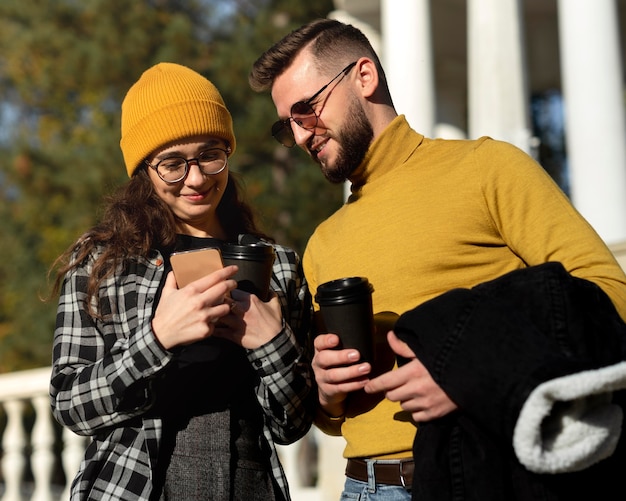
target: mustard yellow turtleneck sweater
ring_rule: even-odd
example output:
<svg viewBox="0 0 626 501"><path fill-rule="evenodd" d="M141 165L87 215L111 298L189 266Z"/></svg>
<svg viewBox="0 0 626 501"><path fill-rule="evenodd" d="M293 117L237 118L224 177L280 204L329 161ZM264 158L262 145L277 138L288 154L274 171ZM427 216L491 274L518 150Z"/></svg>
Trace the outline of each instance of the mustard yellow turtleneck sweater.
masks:
<svg viewBox="0 0 626 501"><path fill-rule="evenodd" d="M374 312L391 311L400 314L453 288L467 288L517 269L550 261L560 261L572 275L595 282L610 296L622 317L626 319L626 277L606 246L543 169L527 155L512 145L487 138L475 140L435 140L426 138L411 129L403 116L398 116L373 144L352 180L352 194L348 202L316 229L308 244L303 257L304 270L313 294L321 283L343 277L366 276L374 286L373 300ZM317 425L328 433L343 435L346 441L345 457L407 457L412 455L412 445L416 429L398 404L380 398L373 400L362 392L349 395L345 420L340 429L321 419Z"/></svg>

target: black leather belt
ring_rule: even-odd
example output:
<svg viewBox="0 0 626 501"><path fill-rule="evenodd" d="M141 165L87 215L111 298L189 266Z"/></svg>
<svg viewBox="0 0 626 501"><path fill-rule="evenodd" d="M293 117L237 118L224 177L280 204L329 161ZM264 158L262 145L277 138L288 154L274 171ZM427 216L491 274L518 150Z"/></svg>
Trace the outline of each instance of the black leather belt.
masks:
<svg viewBox="0 0 626 501"><path fill-rule="evenodd" d="M413 459L403 459L399 460L369 460L374 462L374 483L381 484L401 486L410 489L412 485L413 474L414 470L414 463ZM348 459L345 473L347 477L364 482L368 482L368 472L367 461L358 459Z"/></svg>

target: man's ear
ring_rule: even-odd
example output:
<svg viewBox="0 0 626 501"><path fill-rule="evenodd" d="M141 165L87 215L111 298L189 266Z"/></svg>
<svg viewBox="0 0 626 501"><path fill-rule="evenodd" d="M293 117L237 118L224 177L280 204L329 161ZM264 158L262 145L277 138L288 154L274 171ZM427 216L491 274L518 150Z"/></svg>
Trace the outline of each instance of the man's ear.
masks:
<svg viewBox="0 0 626 501"><path fill-rule="evenodd" d="M355 70L357 76L358 88L364 98L370 98L375 93L378 88L379 82L379 78L378 71L374 62L374 61L366 57L362 57L357 62Z"/></svg>

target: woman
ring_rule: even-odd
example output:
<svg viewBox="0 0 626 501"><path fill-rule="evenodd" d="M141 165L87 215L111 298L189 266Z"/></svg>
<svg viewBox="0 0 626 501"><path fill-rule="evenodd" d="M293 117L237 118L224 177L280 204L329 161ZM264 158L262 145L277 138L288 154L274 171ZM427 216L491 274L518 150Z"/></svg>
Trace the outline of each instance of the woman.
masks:
<svg viewBox="0 0 626 501"><path fill-rule="evenodd" d="M225 499L289 500L288 486L273 443L288 444L302 437L310 428L314 397L310 368L304 350L310 315L310 300L297 253L277 244L271 287L275 292L267 303L238 289L232 277L238 268L230 265L178 289L169 261L171 252L235 242L272 242L255 227L252 211L241 199L227 160L236 147L231 117L217 89L205 78L180 64L160 63L147 70L128 92L122 105L121 147L130 181L109 201L100 223L85 234L62 255L55 285L60 295L54 340L51 391L53 414L61 424L92 439L72 486L72 499L166 500Z"/></svg>

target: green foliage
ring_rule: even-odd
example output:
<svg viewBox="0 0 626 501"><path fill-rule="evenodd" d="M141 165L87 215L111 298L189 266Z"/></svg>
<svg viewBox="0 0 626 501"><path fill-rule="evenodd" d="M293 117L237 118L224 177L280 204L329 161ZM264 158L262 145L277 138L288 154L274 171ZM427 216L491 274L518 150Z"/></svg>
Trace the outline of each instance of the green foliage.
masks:
<svg viewBox="0 0 626 501"><path fill-rule="evenodd" d="M248 195L254 206L259 209L260 220L266 230L280 242L289 245L302 253L308 238L316 224L336 209L341 203L343 192L341 186L332 186L323 180L318 169L299 148L288 150L272 139L270 131L271 124L276 120L276 111L268 94L256 94L246 85L234 85L247 79L251 66L259 55L282 36L306 22L317 17L325 17L333 7L331 0L324 0L295 2L287 0L280 0L267 3L263 8L253 9L251 1L247 3L248 9L241 8L234 17L232 30L224 36L223 43L216 43L207 74L222 92L227 105L232 113L238 142L237 151L232 160L233 169L241 173L246 181Z"/></svg>
<svg viewBox="0 0 626 501"><path fill-rule="evenodd" d="M221 0L1 0L0 5L0 141L0 236L2 243L0 266L0 372L49 365L57 299L41 300L51 294L47 274L55 258L97 220L102 197L127 179L119 146L120 105L126 91L145 69L159 61L172 61L191 66L211 79L221 91L234 117L238 147L230 165L244 177L249 200L256 207L265 230L280 241L302 252L313 227L341 204L342 188L325 183L316 166L299 150L287 150L273 141L268 130L276 115L269 95L255 94L248 86L247 77L251 64L262 51L287 32L312 18L325 16L333 9L332 0L234 0L228 3Z"/></svg>

